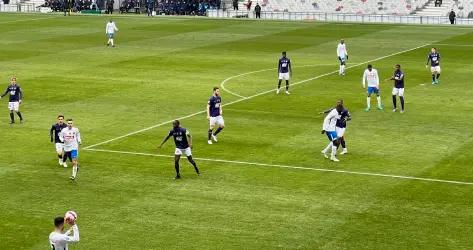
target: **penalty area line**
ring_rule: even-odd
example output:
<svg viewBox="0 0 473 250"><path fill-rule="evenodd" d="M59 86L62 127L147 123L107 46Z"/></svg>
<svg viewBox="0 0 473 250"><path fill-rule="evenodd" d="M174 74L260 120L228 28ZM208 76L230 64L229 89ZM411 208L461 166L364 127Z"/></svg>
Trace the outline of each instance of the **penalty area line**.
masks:
<svg viewBox="0 0 473 250"><path fill-rule="evenodd" d="M473 182L469 182L450 180L439 179L418 177L411 176L395 175L378 173L355 171L343 170L320 168L313 168L307 167L286 165L261 163L229 160L219 159L214 159L194 157L195 160L210 162L214 162L230 164L234 164L252 166L265 167L269 167L285 169L292 169L312 171L356 175L363 176L382 177L395 179L410 180L429 182L445 183L449 184L468 185L472 186ZM111 153L131 155L146 156L166 158L175 158L171 155L157 154L136 152L124 151L101 149L84 149L88 151Z"/></svg>
<svg viewBox="0 0 473 250"><path fill-rule="evenodd" d="M177 119L178 120L186 119L194 116L202 114L206 112L206 110L202 110L194 113L177 118L163 122L138 130L104 141L86 147L83 149L90 149L100 145L106 144L110 142L118 140L129 136L147 131L170 123ZM380 57L346 67L346 69L357 67L368 63L377 61L397 55L408 52L427 46L431 45L431 43L427 43L416 47L393 53ZM263 95L267 94L276 90L275 88L265 91L246 97L244 97L222 105L223 106L227 106L257 97ZM334 74L338 72L337 70L323 74L310 78L296 82L291 84L291 86L295 86L301 84L321 78L327 76Z"/></svg>

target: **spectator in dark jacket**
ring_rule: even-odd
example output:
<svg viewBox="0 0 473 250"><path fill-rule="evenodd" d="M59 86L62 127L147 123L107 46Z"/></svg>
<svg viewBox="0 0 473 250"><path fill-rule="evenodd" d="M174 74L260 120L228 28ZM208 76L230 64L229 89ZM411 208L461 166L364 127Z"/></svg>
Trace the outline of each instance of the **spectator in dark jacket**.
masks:
<svg viewBox="0 0 473 250"><path fill-rule="evenodd" d="M451 24L454 24L455 23L456 15L454 11L453 12L453 8L449 14L449 19Z"/></svg>
<svg viewBox="0 0 473 250"><path fill-rule="evenodd" d="M260 7L259 3L257 3L254 9L256 15L257 16L255 17L260 19L261 17L261 5Z"/></svg>

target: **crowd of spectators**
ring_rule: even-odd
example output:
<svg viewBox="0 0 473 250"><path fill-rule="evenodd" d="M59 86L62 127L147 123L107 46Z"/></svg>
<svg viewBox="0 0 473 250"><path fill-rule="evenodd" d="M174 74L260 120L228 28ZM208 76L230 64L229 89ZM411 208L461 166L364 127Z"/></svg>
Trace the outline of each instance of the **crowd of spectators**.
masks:
<svg viewBox="0 0 473 250"><path fill-rule="evenodd" d="M155 10L158 15L164 14L167 15L205 15L208 9L218 9L222 0L140 0L63 0L46 0L43 7L49 7L54 11L64 11L64 9L70 9L75 12L80 12L86 10L104 10L108 13L113 13L114 5L114 1L119 1L119 9L120 13L126 13L133 12L140 13L143 11L150 13Z"/></svg>

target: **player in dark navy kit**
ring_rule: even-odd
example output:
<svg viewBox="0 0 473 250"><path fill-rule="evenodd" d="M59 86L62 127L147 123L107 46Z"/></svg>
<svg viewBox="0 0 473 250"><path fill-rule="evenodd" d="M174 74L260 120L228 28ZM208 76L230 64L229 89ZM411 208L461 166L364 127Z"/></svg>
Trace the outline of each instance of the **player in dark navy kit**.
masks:
<svg viewBox="0 0 473 250"><path fill-rule="evenodd" d="M58 161L59 165L63 166L64 147L64 143L60 140L60 134L63 129L68 126L64 123L64 116L62 115L58 115L57 120L58 120L56 124L53 124L50 130L50 138L51 142L54 142L55 144L56 151L59 159ZM54 140L53 137L53 133L54 135Z"/></svg>
<svg viewBox="0 0 473 250"><path fill-rule="evenodd" d="M401 67L398 63L395 67L395 70L393 75L391 78L394 82L392 93L393 108L393 112L396 112L397 108L397 103L396 96L399 96L401 107L400 113L404 113L404 74L402 70L401 72Z"/></svg>
<svg viewBox="0 0 473 250"><path fill-rule="evenodd" d="M282 52L282 56L279 60L278 65L278 87L276 93L279 94L281 86L281 83L283 79L286 81L286 89L285 94L290 94L288 90L289 90L289 81L290 77L292 74L292 70L291 63L290 59L286 57L286 52Z"/></svg>
<svg viewBox="0 0 473 250"><path fill-rule="evenodd" d="M14 113L15 111L16 113L20 119L20 124L23 120L20 110L19 112L19 106L22 101L23 95L22 91L20 87L17 83L16 81L16 77L12 77L11 80L10 84L7 88L5 92L0 97L2 99L5 95L9 94L9 99L8 108L10 112L10 117L11 121L10 124L15 124Z"/></svg>
<svg viewBox="0 0 473 250"><path fill-rule="evenodd" d="M439 84L439 79L441 71L440 66L440 55L435 47L431 49L431 51L428 56L426 66L427 68L430 62L432 77L432 84L434 85Z"/></svg>
<svg viewBox="0 0 473 250"><path fill-rule="evenodd" d="M208 140L208 144L212 144L212 138L216 143L217 141L217 134L218 134L223 130L225 126L224 121L222 114L223 113L221 100L220 91L218 87L214 87L213 90L213 94L210 98L207 105L207 118L209 121ZM213 133L213 129L217 124L218 128Z"/></svg>
<svg viewBox="0 0 473 250"><path fill-rule="evenodd" d="M187 156L188 161L192 164L197 174L200 175L200 172L194 160L193 160L191 151L192 145L192 137L188 130L180 126L179 120L175 120L173 123L173 128L157 148L161 148L166 141L172 136L174 140L176 148L175 151L175 167L176 175L175 179L181 179L179 168L179 162L180 158L183 153Z"/></svg>
<svg viewBox="0 0 473 250"><path fill-rule="evenodd" d="M337 147L341 145L342 146L342 150L341 155L346 154L348 153L344 136L347 124L348 123L346 122L351 120L351 115L349 111L345 108L343 104L343 100L338 100L337 103L337 107L341 106L342 108L340 113L339 111L340 117L341 118L337 120L335 130L336 128L337 137L339 141L339 145ZM334 108L332 108L320 113L321 114L327 114L331 112ZM326 146L328 147L323 151L328 151L330 146Z"/></svg>

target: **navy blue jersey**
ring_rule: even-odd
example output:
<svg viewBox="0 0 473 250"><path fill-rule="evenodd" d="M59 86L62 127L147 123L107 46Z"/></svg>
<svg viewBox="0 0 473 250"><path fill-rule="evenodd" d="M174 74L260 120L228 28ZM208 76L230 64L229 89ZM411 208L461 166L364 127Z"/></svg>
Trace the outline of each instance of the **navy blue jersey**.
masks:
<svg viewBox="0 0 473 250"><path fill-rule="evenodd" d="M212 117L216 117L221 115L220 113L221 101L221 97L219 96L212 96L209 100L208 102L209 106L209 115Z"/></svg>
<svg viewBox="0 0 473 250"><path fill-rule="evenodd" d="M10 95L9 98L9 102L20 102L18 101L22 99L22 92L20 86L17 84L10 84L7 88L4 94L1 95L2 97L8 94Z"/></svg>
<svg viewBox="0 0 473 250"><path fill-rule="evenodd" d="M289 72L289 68L291 64L290 59L286 57L283 57L279 59L278 69L279 73L287 73Z"/></svg>
<svg viewBox="0 0 473 250"><path fill-rule="evenodd" d="M50 130L50 131L51 140L54 132L54 142L57 143L62 143L60 139L59 140L59 135L63 128L67 127L68 126L64 123L61 124L58 123L54 124L53 124Z"/></svg>
<svg viewBox="0 0 473 250"><path fill-rule="evenodd" d="M394 87L397 88L404 88L404 73L400 70L396 70L394 73Z"/></svg>
<svg viewBox="0 0 473 250"><path fill-rule="evenodd" d="M428 57L428 61L429 61L432 67L439 66L440 62L440 54L437 52L435 52L431 53L433 52L429 53Z"/></svg>
<svg viewBox="0 0 473 250"><path fill-rule="evenodd" d="M174 128L169 132L169 136L173 136L176 147L177 148L181 149L185 149L189 147L189 142L188 144L187 136L189 133L185 128L179 127L178 128Z"/></svg>

